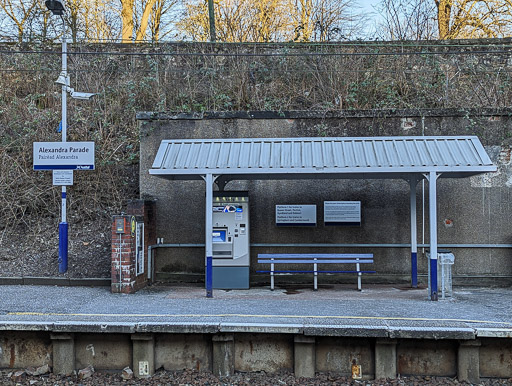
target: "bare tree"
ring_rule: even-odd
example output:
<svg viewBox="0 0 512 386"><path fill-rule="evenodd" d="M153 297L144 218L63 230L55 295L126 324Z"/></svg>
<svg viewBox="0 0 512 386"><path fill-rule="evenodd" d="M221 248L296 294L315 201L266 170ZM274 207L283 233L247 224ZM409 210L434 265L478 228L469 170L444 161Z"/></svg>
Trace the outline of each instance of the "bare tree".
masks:
<svg viewBox="0 0 512 386"><path fill-rule="evenodd" d="M121 0L122 40L124 42L133 42L131 41L139 42L145 39L151 16L154 11L154 7L157 1L158 0L142 0L138 1L134 0Z"/></svg>
<svg viewBox="0 0 512 386"><path fill-rule="evenodd" d="M152 41L158 41L172 32L172 26L174 26L176 15L176 11L178 7L178 0L156 0L151 15L150 26Z"/></svg>
<svg viewBox="0 0 512 386"><path fill-rule="evenodd" d="M437 11L437 20L440 39L472 38L489 37L501 37L510 36L511 32L512 18L512 0L434 0Z"/></svg>
<svg viewBox="0 0 512 386"><path fill-rule="evenodd" d="M0 0L0 9L4 12L8 19L14 26L17 32L17 38L20 43L24 40L25 28L29 20L34 16L34 12L38 7L39 3L38 0Z"/></svg>
<svg viewBox="0 0 512 386"><path fill-rule="evenodd" d="M231 42L253 41L264 42L282 40L290 38L291 24L290 12L286 1L276 0L218 0L214 5L217 40ZM191 0L185 4L185 15L177 24L179 29L194 40L205 41L209 39L209 30L208 9L206 3L200 0Z"/></svg>
<svg viewBox="0 0 512 386"><path fill-rule="evenodd" d="M436 37L435 25L436 13L434 3L422 0L382 0L377 7L377 9L381 15L383 20L379 29L380 33L379 37L385 40L413 40L432 39Z"/></svg>
<svg viewBox="0 0 512 386"><path fill-rule="evenodd" d="M431 39L435 38L444 39L496 37L503 37L510 36L512 32L512 0L434 0L430 1L418 0L382 0L377 8L384 18L382 39L405 40Z"/></svg>
<svg viewBox="0 0 512 386"><path fill-rule="evenodd" d="M84 37L89 41L100 42L106 40L111 40L119 35L119 27L118 14L116 13L111 0L98 0L90 1L84 1L84 2L81 8L83 17L82 26Z"/></svg>
<svg viewBox="0 0 512 386"><path fill-rule="evenodd" d="M258 42L281 41L329 41L351 36L362 29L363 16L359 14L352 0L217 0L215 4L215 19L217 36L220 41L254 41ZM186 4L186 13L177 26L188 36L195 40L207 40L209 36L208 31L208 17L207 6L203 0L189 0Z"/></svg>

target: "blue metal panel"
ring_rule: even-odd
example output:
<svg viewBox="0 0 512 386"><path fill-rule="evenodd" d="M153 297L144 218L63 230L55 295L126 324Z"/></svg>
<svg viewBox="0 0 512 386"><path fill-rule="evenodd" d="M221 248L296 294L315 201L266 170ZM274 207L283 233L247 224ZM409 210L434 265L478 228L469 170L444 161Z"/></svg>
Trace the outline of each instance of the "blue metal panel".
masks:
<svg viewBox="0 0 512 386"><path fill-rule="evenodd" d="M233 267L213 266L213 289L249 289L249 267Z"/></svg>

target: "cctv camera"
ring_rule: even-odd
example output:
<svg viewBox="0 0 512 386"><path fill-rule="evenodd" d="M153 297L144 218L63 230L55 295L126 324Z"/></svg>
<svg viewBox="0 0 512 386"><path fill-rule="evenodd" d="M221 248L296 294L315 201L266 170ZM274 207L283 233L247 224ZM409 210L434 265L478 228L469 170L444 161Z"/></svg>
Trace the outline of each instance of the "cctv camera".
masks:
<svg viewBox="0 0 512 386"><path fill-rule="evenodd" d="M60 85L65 86L69 86L70 81L69 76L65 76L67 75L63 72L61 72L58 78L55 82Z"/></svg>
<svg viewBox="0 0 512 386"><path fill-rule="evenodd" d="M89 100L95 95L96 95L95 93L77 92L76 92L73 90L72 89L70 93L72 98L82 100Z"/></svg>

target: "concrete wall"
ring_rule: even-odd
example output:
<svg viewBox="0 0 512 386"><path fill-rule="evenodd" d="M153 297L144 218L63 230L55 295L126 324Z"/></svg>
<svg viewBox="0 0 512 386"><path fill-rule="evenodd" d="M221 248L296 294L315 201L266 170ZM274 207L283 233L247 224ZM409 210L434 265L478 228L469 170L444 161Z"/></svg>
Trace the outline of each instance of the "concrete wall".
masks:
<svg viewBox="0 0 512 386"><path fill-rule="evenodd" d="M121 369L127 366L131 366L132 347L132 343L128 334L121 335L113 334L78 334L75 339L75 361L77 369L81 369L91 365L98 370L102 369L106 370L111 369Z"/></svg>
<svg viewBox="0 0 512 386"><path fill-rule="evenodd" d="M24 368L32 366L37 367L47 364L52 366L52 357L51 342L49 334L39 334L36 332L19 332L15 331L7 333L4 332L0 333L0 368Z"/></svg>
<svg viewBox="0 0 512 386"><path fill-rule="evenodd" d="M81 333L67 334L72 350L61 356L54 346L60 338L48 331L0 331L0 369L23 369L48 364L56 374L58 369L69 368L69 373L91 365L98 370L120 370L135 363L141 360L150 363L150 375L158 368L174 371L189 369L204 371L220 370L220 375L232 375L234 371L248 372L263 371L274 374L283 371L295 372L297 376L313 377L315 373L336 373L350 378L352 363L361 366L363 379L384 378L394 378L398 375L458 377L459 381L479 383L480 377L487 378L497 377L506 379L512 377L512 343L509 338L484 338L476 340L435 339L377 339L368 337L295 335L288 333L234 333L219 340L217 335L204 333L170 333L146 334L147 347L143 354L135 349L139 334L119 333ZM309 346L311 355L297 355L297 345ZM298 375L303 368L310 368L309 375ZM222 350L215 350L216 343L223 346ZM225 342L232 343L223 347Z"/></svg>
<svg viewBox="0 0 512 386"><path fill-rule="evenodd" d="M206 138L356 136L478 135L498 169L497 173L462 179L440 179L438 183L438 238L440 244L512 244L512 229L509 224L512 213L511 187L512 183L511 150L512 124L511 111L480 110L476 111L441 110L415 111L353 111L326 113L305 112L273 113L236 113L192 115L138 114L141 125L140 174L141 199L156 199L157 237L164 238L164 243L204 243L204 181L169 181L148 175L161 139ZM409 210L409 187L404 180L346 180L250 181L231 181L225 190L248 190L250 197L250 231L252 243L343 243L398 244L410 242ZM512 248L452 248L457 258L453 270L456 283L485 283L503 285L512 283ZM376 275L368 276L363 280L406 282L410 276L409 248L351 248L350 252L374 252ZM155 261L156 277L163 279L179 273L204 274L204 250L200 248L158 249ZM322 222L323 200L361 201L362 227L325 227ZM275 204L317 204L317 224L316 228L276 228L275 219ZM428 218L421 219L423 198L428 217L428 183L425 183L425 197L420 182L417 189L418 242L422 243L422 224L425 223L425 243L428 243ZM283 249L259 247L251 250L251 281L268 280L255 274L257 267L255 260L258 253L283 251ZM419 255L419 272L424 275L427 269L426 258ZM353 281L339 275L325 280ZM321 249L326 252L339 252L339 249ZM307 252L308 248L299 248L294 252Z"/></svg>
<svg viewBox="0 0 512 386"><path fill-rule="evenodd" d="M194 369L200 371L211 370L211 339L207 335L197 334L162 334L156 336L155 343L155 367L158 368L162 367L167 370L173 370Z"/></svg>
<svg viewBox="0 0 512 386"><path fill-rule="evenodd" d="M293 371L293 363L294 359L293 352L293 335L243 334L236 334L234 341L234 367L236 371L248 372L251 371L263 371L271 373L276 373L280 371Z"/></svg>

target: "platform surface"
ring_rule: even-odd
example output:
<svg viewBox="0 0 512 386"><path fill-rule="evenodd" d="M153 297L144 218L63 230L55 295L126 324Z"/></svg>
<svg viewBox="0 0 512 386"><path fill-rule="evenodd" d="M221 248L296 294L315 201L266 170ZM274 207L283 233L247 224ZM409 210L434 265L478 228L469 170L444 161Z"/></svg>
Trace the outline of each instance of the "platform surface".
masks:
<svg viewBox="0 0 512 386"><path fill-rule="evenodd" d="M267 287L259 287L246 290L214 290L213 298L206 298L206 290L199 286L153 285L131 295L110 293L110 287L74 287L5 285L0 287L0 330L42 330L58 332L112 332L133 333L138 332L203 333L231 332L284 333L333 336L438 339L474 339L480 337L512 338L512 288L489 288L455 287L453 297L435 302L428 299L427 290L387 285L366 285L361 292L348 285L321 286L316 292L310 286L277 288L273 292Z"/></svg>

